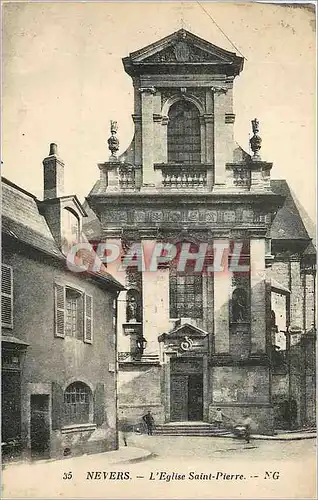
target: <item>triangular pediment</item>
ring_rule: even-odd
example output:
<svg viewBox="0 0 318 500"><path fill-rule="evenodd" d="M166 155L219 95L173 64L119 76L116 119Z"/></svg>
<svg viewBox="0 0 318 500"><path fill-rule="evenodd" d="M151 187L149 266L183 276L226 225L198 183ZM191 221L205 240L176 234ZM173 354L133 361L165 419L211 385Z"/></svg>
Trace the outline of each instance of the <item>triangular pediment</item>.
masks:
<svg viewBox="0 0 318 500"><path fill-rule="evenodd" d="M143 67L157 65L160 67L168 65L188 65L203 64L209 66L232 66L236 75L240 72L243 66L243 58L238 56L234 53L216 46L211 43L200 38L184 29L182 29L156 42L130 54L129 57L123 59L124 65L126 70L129 74L133 74L133 68L137 69Z"/></svg>
<svg viewBox="0 0 318 500"><path fill-rule="evenodd" d="M195 326L188 323L185 323L181 325L174 328L170 331L158 337L159 342L163 340L168 340L189 338L194 339L203 339L208 336L208 332L205 331Z"/></svg>
<svg viewBox="0 0 318 500"><path fill-rule="evenodd" d="M203 62L216 64L230 62L225 58L218 55L209 50L205 50L191 43L181 40L177 40L170 43L167 48L158 51L152 55L145 58L143 62L148 64L151 63L159 64L174 63L203 63Z"/></svg>

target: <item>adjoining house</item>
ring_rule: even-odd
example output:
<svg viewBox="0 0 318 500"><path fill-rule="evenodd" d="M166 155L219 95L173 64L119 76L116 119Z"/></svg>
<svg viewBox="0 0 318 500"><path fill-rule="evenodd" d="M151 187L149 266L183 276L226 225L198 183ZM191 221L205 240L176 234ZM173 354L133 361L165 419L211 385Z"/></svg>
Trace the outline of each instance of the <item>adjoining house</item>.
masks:
<svg viewBox="0 0 318 500"><path fill-rule="evenodd" d="M284 196L285 200L283 207L278 211L271 226L272 263L269 269L269 277L271 281L272 339L272 401L274 409L274 422L275 428L294 428L315 427L316 423L316 266L315 231L314 226L285 180L272 180L271 184L273 191Z"/></svg>
<svg viewBox="0 0 318 500"><path fill-rule="evenodd" d="M110 160L98 164L100 178L87 197L89 220L87 230L91 240L100 240L119 246L124 252L135 242L146 251L158 242L180 246L187 243L189 252L197 255L204 243L210 250L210 260L217 245L227 248L226 264L233 257L236 243L241 245L240 263L250 268L246 273L233 271L196 273L191 264L182 274L175 263L162 263L154 273L131 265L121 277L126 290L119 303L118 337L119 347L119 406L126 418L137 423L144 411L151 409L158 424L192 422L213 423L216 408L220 408L236 422L248 411L261 432L272 432L279 418L276 397L279 392L275 370L273 330L275 326L274 292L287 297L288 316L280 324L281 330L298 331L304 341L308 331L315 332L315 249L297 214L297 223L290 218L286 183L269 179L273 164L261 158L260 124L256 118L252 120L251 154L247 153L234 141L233 84L243 69L244 59L182 29L123 58L124 69L131 78L134 90L134 137L128 149L118 157L117 123L112 121L109 143ZM299 425L313 420L313 410L298 408L297 421ZM307 394L314 395L314 377L306 377ZM287 396L290 411L291 391ZM314 342L310 348L313 357Z"/></svg>
<svg viewBox="0 0 318 500"><path fill-rule="evenodd" d="M44 176L44 198L40 200L8 180L2 179L2 431L2 449L4 457L20 456L55 457L104 451L117 448L117 368L116 363L117 341L116 335L117 297L123 287L102 268L98 273L73 271L68 268L66 254L73 244L83 240L82 225L86 213L76 195L65 196L63 192L64 164L58 155L56 145L51 143L49 156L43 160Z"/></svg>

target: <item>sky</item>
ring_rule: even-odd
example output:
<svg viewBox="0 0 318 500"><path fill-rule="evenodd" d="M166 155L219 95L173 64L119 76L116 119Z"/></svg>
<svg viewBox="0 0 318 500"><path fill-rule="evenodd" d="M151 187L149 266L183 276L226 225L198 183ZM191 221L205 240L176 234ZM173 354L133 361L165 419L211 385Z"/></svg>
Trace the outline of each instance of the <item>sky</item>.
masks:
<svg viewBox="0 0 318 500"><path fill-rule="evenodd" d="M243 73L236 78L234 87L235 139L247 151L252 119L256 117L260 120L260 134L263 141L261 153L264 160L273 162L272 178L286 179L311 218L315 220L316 198L316 89L315 62L316 58L315 13L305 6L268 4L202 2L205 12L198 2L89 2L75 2L13 2L3 3L3 16L2 147L3 175L40 198L43 196L43 158L48 155L50 142L57 142L60 156L65 162L65 190L67 194L76 193L82 202L99 176L98 163L108 160L107 140L110 134L110 120L117 120L121 154L128 147L133 135L133 89L130 77L124 72L121 58L183 27L204 39L232 52L242 53L245 58ZM210 16L222 29L238 50L231 43L218 28Z"/></svg>

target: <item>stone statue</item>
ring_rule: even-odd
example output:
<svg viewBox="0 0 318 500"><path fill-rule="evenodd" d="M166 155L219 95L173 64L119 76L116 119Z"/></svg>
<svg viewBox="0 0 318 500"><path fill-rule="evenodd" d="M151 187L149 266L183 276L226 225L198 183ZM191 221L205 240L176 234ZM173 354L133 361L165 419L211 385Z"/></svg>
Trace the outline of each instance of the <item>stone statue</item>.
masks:
<svg viewBox="0 0 318 500"><path fill-rule="evenodd" d="M135 297L130 297L128 302L127 305L127 321L137 321L137 303Z"/></svg>
<svg viewBox="0 0 318 500"><path fill-rule="evenodd" d="M126 314L126 318L127 322L139 322L141 321L140 308L140 304L138 294L137 290L136 292L138 295L136 297L136 294L130 294L129 291L127 295Z"/></svg>
<svg viewBox="0 0 318 500"><path fill-rule="evenodd" d="M238 288L234 290L232 297L232 321L235 322L242 322L247 321L248 317L247 302L247 296L246 291L240 288Z"/></svg>
<svg viewBox="0 0 318 500"><path fill-rule="evenodd" d="M111 152L110 160L111 159L117 159L116 153L119 149L119 141L116 135L118 128L118 126L117 121L110 120L110 127L111 135L108 140L108 147Z"/></svg>

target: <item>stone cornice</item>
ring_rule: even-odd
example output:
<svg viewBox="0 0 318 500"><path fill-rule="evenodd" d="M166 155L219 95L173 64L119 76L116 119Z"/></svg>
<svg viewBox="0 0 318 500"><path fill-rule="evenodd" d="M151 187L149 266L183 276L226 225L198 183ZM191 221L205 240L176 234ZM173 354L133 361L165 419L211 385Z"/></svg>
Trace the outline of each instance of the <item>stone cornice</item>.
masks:
<svg viewBox="0 0 318 500"><path fill-rule="evenodd" d="M141 87L138 89L141 94L144 93L155 94L156 92L156 90L154 86L150 86L152 87Z"/></svg>
<svg viewBox="0 0 318 500"><path fill-rule="evenodd" d="M191 191L183 192L182 190L170 192L167 190L157 190L155 188L146 192L131 192L121 191L92 194L87 197L91 203L105 205L115 204L121 206L129 206L134 205L140 208L140 202L144 203L146 207L150 204L154 206L162 204L164 206L173 206L181 200L183 205L213 206L216 205L240 205L253 204L253 206L258 206L264 209L264 212L271 212L272 206L279 208L283 203L284 197L276 194L270 191L259 192L255 193L248 191L240 193L214 192L207 192Z"/></svg>
<svg viewBox="0 0 318 500"><path fill-rule="evenodd" d="M235 121L235 114L229 113L225 113L225 123L228 124L233 124Z"/></svg>

